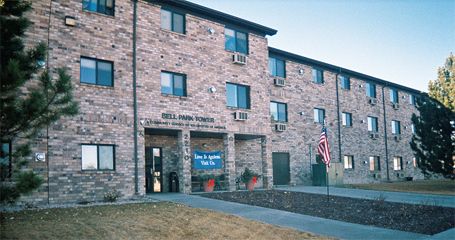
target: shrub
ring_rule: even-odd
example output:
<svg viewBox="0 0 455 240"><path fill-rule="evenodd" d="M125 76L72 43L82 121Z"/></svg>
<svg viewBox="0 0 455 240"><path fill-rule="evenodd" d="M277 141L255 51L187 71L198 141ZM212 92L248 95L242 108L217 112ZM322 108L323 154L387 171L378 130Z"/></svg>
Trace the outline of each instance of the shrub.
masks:
<svg viewBox="0 0 455 240"><path fill-rule="evenodd" d="M247 167L246 167L244 171L244 172L241 173L240 179L243 183L247 183L251 180L256 179L261 176L259 174L251 170Z"/></svg>
<svg viewBox="0 0 455 240"><path fill-rule="evenodd" d="M117 200L120 196L121 195L120 192L114 189L114 190L106 192L104 195L104 201L107 202L116 202Z"/></svg>

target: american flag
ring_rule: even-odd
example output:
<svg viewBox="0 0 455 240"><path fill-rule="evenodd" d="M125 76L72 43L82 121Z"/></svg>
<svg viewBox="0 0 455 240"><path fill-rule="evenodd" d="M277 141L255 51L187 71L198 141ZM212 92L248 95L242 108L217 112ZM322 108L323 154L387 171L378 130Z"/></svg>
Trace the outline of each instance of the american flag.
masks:
<svg viewBox="0 0 455 240"><path fill-rule="evenodd" d="M322 157L324 163L328 166L330 166L330 159L331 161L329 147L327 136L327 131L325 127L323 127L321 132L318 147L318 152Z"/></svg>

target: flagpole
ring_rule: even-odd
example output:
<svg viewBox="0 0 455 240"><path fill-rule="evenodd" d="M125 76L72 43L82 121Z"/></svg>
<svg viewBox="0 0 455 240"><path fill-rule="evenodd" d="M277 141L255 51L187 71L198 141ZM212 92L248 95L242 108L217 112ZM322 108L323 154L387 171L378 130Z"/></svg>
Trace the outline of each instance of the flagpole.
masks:
<svg viewBox="0 0 455 240"><path fill-rule="evenodd" d="M329 166L330 165L326 164L326 178L327 194L327 201L329 201L329 176L328 178L329 172Z"/></svg>

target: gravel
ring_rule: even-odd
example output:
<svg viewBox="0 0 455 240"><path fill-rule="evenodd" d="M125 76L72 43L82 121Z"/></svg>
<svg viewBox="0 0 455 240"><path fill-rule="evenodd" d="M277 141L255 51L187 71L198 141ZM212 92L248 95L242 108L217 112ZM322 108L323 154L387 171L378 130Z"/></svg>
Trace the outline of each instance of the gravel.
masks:
<svg viewBox="0 0 455 240"><path fill-rule="evenodd" d="M411 232L432 235L446 230L455 227L455 208L388 202L382 196L375 200L368 200L334 196L330 196L329 201L325 195L275 190L249 192L245 191L201 194L201 196L211 198L281 210L324 218L360 224Z"/></svg>

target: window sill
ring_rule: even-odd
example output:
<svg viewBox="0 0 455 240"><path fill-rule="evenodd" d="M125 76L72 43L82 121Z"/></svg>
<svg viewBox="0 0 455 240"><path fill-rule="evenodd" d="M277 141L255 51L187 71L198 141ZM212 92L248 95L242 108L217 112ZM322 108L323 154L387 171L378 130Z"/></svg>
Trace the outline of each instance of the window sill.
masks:
<svg viewBox="0 0 455 240"><path fill-rule="evenodd" d="M114 86L111 86L101 85L88 83L80 82L78 83L82 86L93 87L105 89L114 89Z"/></svg>
<svg viewBox="0 0 455 240"><path fill-rule="evenodd" d="M280 121L272 120L272 124L288 124L288 122L286 121Z"/></svg>
<svg viewBox="0 0 455 240"><path fill-rule="evenodd" d="M110 15L97 12L83 9L82 12L83 12L90 15L91 14L92 14L96 15L110 18L115 19L115 9L114 11L114 15Z"/></svg>
<svg viewBox="0 0 455 240"><path fill-rule="evenodd" d="M161 93L161 96L168 97L183 99L186 99L188 96L189 95L185 96L181 96L169 94Z"/></svg>
<svg viewBox="0 0 455 240"><path fill-rule="evenodd" d="M224 49L225 51L231 54L240 54L248 57L249 55L249 53L243 53L239 52L226 49Z"/></svg>
<svg viewBox="0 0 455 240"><path fill-rule="evenodd" d="M181 33L166 29L162 28L160 28L162 32L174 34L178 36L184 37L188 36L184 33Z"/></svg>
<svg viewBox="0 0 455 240"><path fill-rule="evenodd" d="M105 174L112 173L116 173L116 170L81 170L82 173L98 174Z"/></svg>
<svg viewBox="0 0 455 240"><path fill-rule="evenodd" d="M354 171L354 168L344 168L345 171Z"/></svg>
<svg viewBox="0 0 455 240"><path fill-rule="evenodd" d="M244 111L251 112L251 109L249 108L242 108L238 107L226 106L227 109L238 111L241 110L239 111Z"/></svg>
<svg viewBox="0 0 455 240"><path fill-rule="evenodd" d="M370 170L370 173L379 173L382 171L380 170Z"/></svg>

